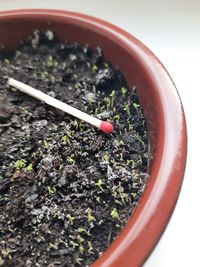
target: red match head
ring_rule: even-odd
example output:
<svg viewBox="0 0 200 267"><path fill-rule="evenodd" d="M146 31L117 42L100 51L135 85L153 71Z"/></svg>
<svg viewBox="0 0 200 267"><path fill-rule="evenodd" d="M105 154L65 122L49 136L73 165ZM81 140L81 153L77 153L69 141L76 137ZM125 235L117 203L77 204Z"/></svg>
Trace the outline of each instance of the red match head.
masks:
<svg viewBox="0 0 200 267"><path fill-rule="evenodd" d="M100 125L99 129L105 133L108 134L112 133L113 129L113 125L109 122L105 121L102 121Z"/></svg>

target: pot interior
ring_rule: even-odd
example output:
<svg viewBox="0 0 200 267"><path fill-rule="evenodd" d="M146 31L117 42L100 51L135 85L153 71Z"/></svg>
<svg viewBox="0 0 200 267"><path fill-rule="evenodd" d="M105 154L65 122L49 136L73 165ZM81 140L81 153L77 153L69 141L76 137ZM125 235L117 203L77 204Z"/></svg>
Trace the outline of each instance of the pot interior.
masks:
<svg viewBox="0 0 200 267"><path fill-rule="evenodd" d="M58 17L49 17L47 16L42 19L36 16L25 16L21 17L8 18L9 20L0 21L0 43L1 47L8 51L14 50L20 43L20 41L26 39L35 29L42 30L52 30L60 41L66 40L70 42L76 42L90 45L90 47L94 49L98 46L103 49L104 57L114 65L120 69L124 75L127 82L130 88L137 88L137 92L147 120L148 133L149 139L149 150L151 157L148 166L150 172L157 145L158 135L161 129L160 122L158 115L161 110L159 105L158 96L155 91L153 82L151 76L146 68L144 63L138 55L133 53L129 49L125 47L121 40L113 37L111 32L103 32L102 30L88 24L84 20L82 23L73 19Z"/></svg>

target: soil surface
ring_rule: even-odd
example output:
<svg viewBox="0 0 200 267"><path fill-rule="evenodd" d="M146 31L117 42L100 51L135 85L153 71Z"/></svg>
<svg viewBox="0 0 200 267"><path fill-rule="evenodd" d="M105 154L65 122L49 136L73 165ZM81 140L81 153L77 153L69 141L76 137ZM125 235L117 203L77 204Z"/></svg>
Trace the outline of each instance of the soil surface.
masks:
<svg viewBox="0 0 200 267"><path fill-rule="evenodd" d="M55 40L54 35L50 30L42 34L35 30L31 37L24 41L16 51L8 55L0 51L0 266L25 266L29 267L34 266L62 267L89 266L109 245L116 237L127 221L141 197L148 177L146 173L148 156L147 149L147 131L144 116L139 104L135 90L129 89L121 73L104 59L100 47L93 51L86 45L72 44L67 42L61 43ZM101 119L115 122L115 130L112 134L106 135L91 126L5 85L9 76L30 85L54 97Z"/></svg>

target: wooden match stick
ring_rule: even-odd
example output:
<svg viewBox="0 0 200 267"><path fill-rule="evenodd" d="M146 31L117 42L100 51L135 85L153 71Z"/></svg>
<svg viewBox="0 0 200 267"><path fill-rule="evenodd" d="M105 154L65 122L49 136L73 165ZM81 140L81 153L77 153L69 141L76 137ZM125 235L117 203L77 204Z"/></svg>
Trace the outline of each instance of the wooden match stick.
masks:
<svg viewBox="0 0 200 267"><path fill-rule="evenodd" d="M107 134L111 133L113 130L113 125L109 122L100 120L75 108L56 99L34 88L16 80L12 78L8 78L8 85L16 88L23 92L32 96L44 102L49 105L50 105L67 113L94 126L100 130Z"/></svg>

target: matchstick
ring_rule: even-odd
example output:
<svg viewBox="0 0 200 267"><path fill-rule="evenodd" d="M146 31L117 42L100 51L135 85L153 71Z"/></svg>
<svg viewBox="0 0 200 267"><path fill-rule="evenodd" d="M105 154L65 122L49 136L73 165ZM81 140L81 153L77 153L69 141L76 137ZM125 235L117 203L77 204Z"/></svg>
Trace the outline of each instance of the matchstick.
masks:
<svg viewBox="0 0 200 267"><path fill-rule="evenodd" d="M112 133L113 129L113 125L109 122L100 120L90 115L75 108L56 99L30 86L23 83L12 78L8 78L8 85L16 88L23 92L40 100L44 102L49 105L61 110L73 116L90 124L107 134Z"/></svg>

